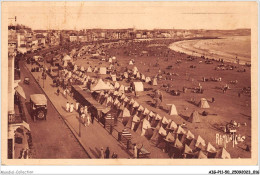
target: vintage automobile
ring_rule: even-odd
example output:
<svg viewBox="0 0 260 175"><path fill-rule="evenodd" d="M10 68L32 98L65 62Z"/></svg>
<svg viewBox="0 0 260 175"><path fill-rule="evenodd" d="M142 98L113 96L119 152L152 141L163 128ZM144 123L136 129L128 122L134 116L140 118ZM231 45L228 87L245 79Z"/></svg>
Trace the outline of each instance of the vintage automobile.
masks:
<svg viewBox="0 0 260 175"><path fill-rule="evenodd" d="M47 97L46 99L45 95L41 94L34 94L30 95L30 107L31 117L32 115L34 122L37 119L42 119L46 120L47 110Z"/></svg>
<svg viewBox="0 0 260 175"><path fill-rule="evenodd" d="M24 83L29 85L30 84L30 80L29 77L25 77L24 79Z"/></svg>

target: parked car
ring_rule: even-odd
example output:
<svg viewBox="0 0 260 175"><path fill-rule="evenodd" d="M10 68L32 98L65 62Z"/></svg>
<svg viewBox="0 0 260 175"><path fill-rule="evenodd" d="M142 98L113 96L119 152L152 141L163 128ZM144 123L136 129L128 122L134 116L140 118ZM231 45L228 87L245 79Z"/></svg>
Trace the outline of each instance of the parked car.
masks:
<svg viewBox="0 0 260 175"><path fill-rule="evenodd" d="M35 121L37 117L37 119L42 119L46 120L47 110L47 97L46 99L45 95L41 94L34 94L30 95L30 111L34 121Z"/></svg>

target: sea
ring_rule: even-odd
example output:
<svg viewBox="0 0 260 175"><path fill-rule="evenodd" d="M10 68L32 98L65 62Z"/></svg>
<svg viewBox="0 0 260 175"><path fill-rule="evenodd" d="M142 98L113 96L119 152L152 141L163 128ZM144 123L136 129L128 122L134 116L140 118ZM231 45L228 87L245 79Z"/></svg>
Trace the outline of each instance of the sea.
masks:
<svg viewBox="0 0 260 175"><path fill-rule="evenodd" d="M210 59L222 59L227 62L237 63L242 64L250 64L251 62L251 36L230 36L226 37L221 37L217 39L204 39L186 40L175 42L169 45L169 48L173 50L178 52L182 52L192 56L202 56L206 57Z"/></svg>

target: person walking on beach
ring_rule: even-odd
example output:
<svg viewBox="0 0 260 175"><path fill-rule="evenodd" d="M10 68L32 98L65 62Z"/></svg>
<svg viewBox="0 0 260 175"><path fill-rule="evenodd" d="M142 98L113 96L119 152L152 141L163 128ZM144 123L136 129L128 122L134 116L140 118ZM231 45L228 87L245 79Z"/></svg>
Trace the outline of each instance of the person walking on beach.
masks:
<svg viewBox="0 0 260 175"><path fill-rule="evenodd" d="M93 125L94 121L94 116L95 115L91 114L91 122Z"/></svg>
<svg viewBox="0 0 260 175"><path fill-rule="evenodd" d="M134 151L134 157L136 160L138 152L136 144L135 144L133 149Z"/></svg>
<svg viewBox="0 0 260 175"><path fill-rule="evenodd" d="M70 112L72 113L74 109L74 104L72 102L70 105Z"/></svg>
<svg viewBox="0 0 260 175"><path fill-rule="evenodd" d="M57 96L59 96L60 90L58 87L57 92Z"/></svg>
<svg viewBox="0 0 260 175"><path fill-rule="evenodd" d="M66 104L66 111L69 112L70 105L68 101Z"/></svg>
<svg viewBox="0 0 260 175"><path fill-rule="evenodd" d="M83 112L81 115L82 123L85 127L87 126L85 120L86 120L86 116Z"/></svg>
<svg viewBox="0 0 260 175"><path fill-rule="evenodd" d="M105 157L103 147L101 147L100 155L100 159L104 159Z"/></svg>
<svg viewBox="0 0 260 175"><path fill-rule="evenodd" d="M88 127L90 124L90 114L88 112L86 116L87 122Z"/></svg>
<svg viewBox="0 0 260 175"><path fill-rule="evenodd" d="M79 107L79 102L76 102L75 107L75 111L77 111L78 113Z"/></svg>
<svg viewBox="0 0 260 175"><path fill-rule="evenodd" d="M63 94L66 99L67 97L67 93L66 89L64 89Z"/></svg>
<svg viewBox="0 0 260 175"><path fill-rule="evenodd" d="M108 159L109 159L110 153L109 147L107 147L105 153L105 158Z"/></svg>

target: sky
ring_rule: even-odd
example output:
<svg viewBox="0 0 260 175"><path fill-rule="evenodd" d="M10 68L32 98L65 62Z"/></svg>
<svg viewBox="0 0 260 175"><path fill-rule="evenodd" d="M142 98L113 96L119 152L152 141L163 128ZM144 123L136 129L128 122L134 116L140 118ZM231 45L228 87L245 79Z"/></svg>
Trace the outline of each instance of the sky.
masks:
<svg viewBox="0 0 260 175"><path fill-rule="evenodd" d="M104 28L111 29L126 28L147 29L216 29L224 29L251 28L252 19L252 15L251 7L254 2L7 2L1 6L3 6L3 17L9 18L9 23L13 22L12 18L17 17L17 23L26 25L34 29L75 29L77 30L93 28Z"/></svg>

